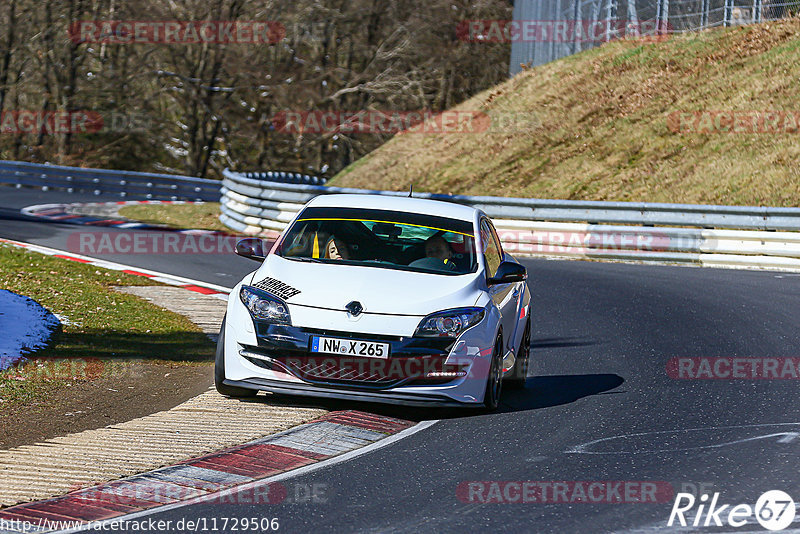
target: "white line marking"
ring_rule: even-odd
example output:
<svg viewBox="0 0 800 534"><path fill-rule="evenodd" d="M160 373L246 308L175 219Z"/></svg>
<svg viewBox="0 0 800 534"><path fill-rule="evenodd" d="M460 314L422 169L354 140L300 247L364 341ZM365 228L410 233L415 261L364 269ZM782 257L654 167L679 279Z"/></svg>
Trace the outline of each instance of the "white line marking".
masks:
<svg viewBox="0 0 800 534"><path fill-rule="evenodd" d="M611 454L636 454L656 452L673 452L714 448L750 441L781 436L785 436L777 443L789 443L800 434L796 432L783 432L753 437L717 444L684 448L666 449L652 449L636 451L593 451L587 450L593 445L611 440L632 438L636 437L695 432L702 431L739 429L788 426L798 426L800 422L791 423L775 423L706 427L637 433L624 434L593 440L570 448L564 451L567 454L592 454L596 455Z"/></svg>
<svg viewBox="0 0 800 534"><path fill-rule="evenodd" d="M779 440L778 439L778 443L789 443L791 442L799 436L800 436L800 433L796 432L787 432L783 438Z"/></svg>
<svg viewBox="0 0 800 534"><path fill-rule="evenodd" d="M103 530L103 526L112 524L117 521L131 520L159 513L195 505L214 500L243 491L247 491L260 486L302 475L352 459L389 445L432 426L440 420L422 421L412 427L374 443L331 458L270 477L230 488L225 490L184 501L108 519L98 523L88 524L78 528L51 532L51 534L70 534L92 530Z"/></svg>

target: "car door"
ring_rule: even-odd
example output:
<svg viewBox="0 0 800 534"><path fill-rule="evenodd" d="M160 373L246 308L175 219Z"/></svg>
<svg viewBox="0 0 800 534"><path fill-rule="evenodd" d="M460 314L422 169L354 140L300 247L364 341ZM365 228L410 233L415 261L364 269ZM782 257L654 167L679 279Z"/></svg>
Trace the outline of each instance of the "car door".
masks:
<svg viewBox="0 0 800 534"><path fill-rule="evenodd" d="M517 302L519 295L518 283L489 285L489 294L502 316L501 323L503 330L503 339L505 347L504 353L512 348L515 336L517 312ZM488 218L482 218L481 223L481 238L487 279L494 276L504 257L502 247L492 224Z"/></svg>

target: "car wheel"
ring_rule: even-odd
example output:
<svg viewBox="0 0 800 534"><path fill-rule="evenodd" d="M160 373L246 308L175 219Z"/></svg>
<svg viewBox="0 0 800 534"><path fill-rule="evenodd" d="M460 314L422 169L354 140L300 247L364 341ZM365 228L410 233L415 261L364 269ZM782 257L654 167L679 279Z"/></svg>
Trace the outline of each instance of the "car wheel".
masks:
<svg viewBox="0 0 800 534"><path fill-rule="evenodd" d="M496 341L489 370L484 398L484 408L490 411L496 410L499 404L503 384L502 375L502 342L499 336Z"/></svg>
<svg viewBox="0 0 800 534"><path fill-rule="evenodd" d="M510 378L506 379L507 386L513 389L524 389L529 368L531 337L531 321L529 317L527 322L522 340L519 348L517 352L517 357L511 371Z"/></svg>
<svg viewBox="0 0 800 534"><path fill-rule="evenodd" d="M224 356L225 334L225 325L226 319L224 316L218 339L215 356L215 370L214 374L215 380L215 386L218 392L223 395L229 397L240 398L253 397L257 395L257 391L228 385L224 385L225 373L225 361Z"/></svg>

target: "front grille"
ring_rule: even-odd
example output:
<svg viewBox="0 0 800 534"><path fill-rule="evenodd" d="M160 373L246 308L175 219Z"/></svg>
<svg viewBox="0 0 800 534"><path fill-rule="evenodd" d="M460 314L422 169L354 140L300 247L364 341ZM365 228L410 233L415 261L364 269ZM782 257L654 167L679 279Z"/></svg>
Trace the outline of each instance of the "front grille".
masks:
<svg viewBox="0 0 800 534"><path fill-rule="evenodd" d="M240 354L259 367L285 372L310 383L346 386L357 386L382 389L394 387L408 383L431 380L425 378L425 374L431 370L443 370L446 354L421 355L413 354L396 354L388 359L364 358L322 354L310 354L304 351L290 351L260 347L244 346ZM440 382L441 378L433 381Z"/></svg>
<svg viewBox="0 0 800 534"><path fill-rule="evenodd" d="M351 360L364 360L349 362L337 362L335 358L288 358L283 363L294 375L304 380L315 382L336 383L360 383L366 385L382 387L393 387L408 380L409 377L393 376L384 369L370 368L370 364L375 362L364 359L357 359L351 358ZM391 365L387 360L386 366Z"/></svg>

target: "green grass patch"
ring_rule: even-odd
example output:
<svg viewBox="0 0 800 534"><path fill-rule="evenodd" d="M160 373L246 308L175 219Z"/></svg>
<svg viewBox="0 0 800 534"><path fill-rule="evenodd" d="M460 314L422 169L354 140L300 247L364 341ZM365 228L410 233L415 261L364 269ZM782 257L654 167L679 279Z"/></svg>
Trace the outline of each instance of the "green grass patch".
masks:
<svg viewBox="0 0 800 534"><path fill-rule="evenodd" d="M165 225L172 228L189 229L199 229L230 232L231 230L221 223L219 219L220 211L220 204L215 202L208 202L204 203L180 204L147 204L124 206L118 211L122 217L151 224Z"/></svg>
<svg viewBox="0 0 800 534"><path fill-rule="evenodd" d="M58 388L67 387L77 382L138 372L137 367L143 362L194 365L210 361L213 357L214 346L200 329L183 316L160 308L137 297L115 291L114 286L158 285L148 279L43 255L7 245L0 245L0 287L32 298L52 312L68 320L50 346L27 357L29 361L0 372L0 403L4 408L41 401Z"/></svg>
<svg viewBox="0 0 800 534"><path fill-rule="evenodd" d="M638 62L640 63L645 59L640 57L646 48L643 46L638 46L630 50L624 52L613 59L613 65L620 65L629 62L633 58L637 58Z"/></svg>
<svg viewBox="0 0 800 534"><path fill-rule="evenodd" d="M800 39L789 42L783 46L776 47L771 50L767 51L764 55L765 58L769 58L777 56L783 54L791 54L795 55L800 49Z"/></svg>

